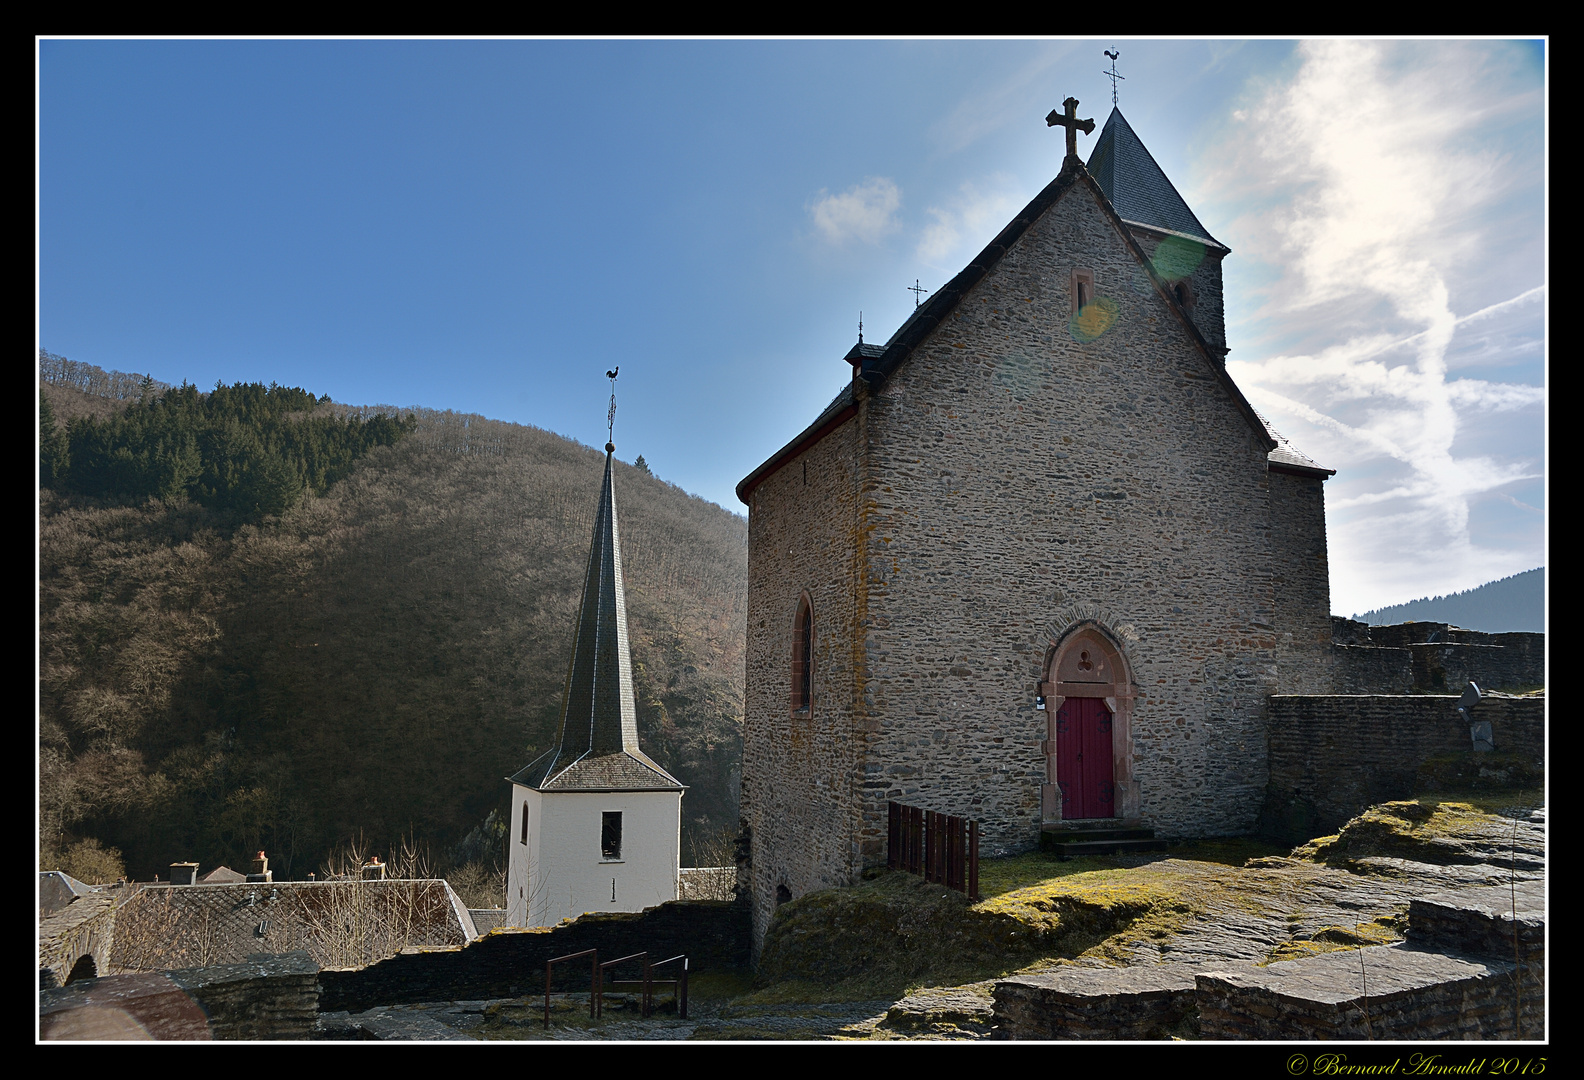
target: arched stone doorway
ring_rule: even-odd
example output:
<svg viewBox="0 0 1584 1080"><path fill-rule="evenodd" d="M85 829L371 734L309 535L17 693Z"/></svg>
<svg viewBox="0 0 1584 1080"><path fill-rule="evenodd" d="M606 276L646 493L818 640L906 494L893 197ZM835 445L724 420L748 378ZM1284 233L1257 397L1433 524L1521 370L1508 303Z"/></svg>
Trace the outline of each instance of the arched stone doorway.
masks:
<svg viewBox="0 0 1584 1080"><path fill-rule="evenodd" d="M1042 788L1042 819L1047 823L1077 820L1130 820L1139 817L1139 797L1133 773L1131 718L1134 693L1131 675L1121 650L1098 625L1077 626L1051 649L1040 691L1045 701L1047 728L1045 743L1046 781Z"/></svg>

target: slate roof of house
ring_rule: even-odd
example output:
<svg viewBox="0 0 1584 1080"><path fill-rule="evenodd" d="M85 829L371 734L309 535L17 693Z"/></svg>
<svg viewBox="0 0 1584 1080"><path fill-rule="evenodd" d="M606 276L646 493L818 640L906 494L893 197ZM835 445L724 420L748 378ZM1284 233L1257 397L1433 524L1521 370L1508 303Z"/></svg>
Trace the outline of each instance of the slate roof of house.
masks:
<svg viewBox="0 0 1584 1080"><path fill-rule="evenodd" d="M39 888L38 905L41 918L60 910L80 898L91 895L97 891L96 887L88 885L61 871L41 871L39 875Z"/></svg>
<svg viewBox="0 0 1584 1080"><path fill-rule="evenodd" d="M565 688L557 747L511 776L507 780L543 791L682 790L684 786L639 749L617 517L612 482L613 447L608 444L604 475L577 624L573 655Z"/></svg>
<svg viewBox="0 0 1584 1080"><path fill-rule="evenodd" d="M1086 168L1124 221L1192 238L1225 250L1225 246L1210 236L1118 109L1114 108L1093 148Z"/></svg>
<svg viewBox="0 0 1584 1080"><path fill-rule="evenodd" d="M1057 177L1029 202L969 264L909 316L888 341L881 355L873 356L865 345L854 376L877 386L892 374L936 327L944 322L965 296L996 264L1029 227L1076 184L1089 186L1167 305L1178 314L1188 335L1199 346L1210 369L1256 433L1267 441L1267 451L1276 449L1279 444L1225 370L1222 352L1209 344L1140 247L1103 188L1076 156L1066 158ZM742 480L735 489L739 499L747 505L751 492L760 482L794 458L836 424L846 408L853 408L850 386L815 421ZM1123 178L1122 188L1157 189L1152 180L1142 181L1125 167L1142 168L1138 156L1124 152L1112 174ZM1225 248L1211 238L1184 204L1183 208L1202 239ZM1159 168L1145 150L1142 158L1156 174ZM1180 203L1174 189L1161 173L1160 179ZM1109 119L1107 125L1115 144L1117 133Z"/></svg>
<svg viewBox="0 0 1584 1080"><path fill-rule="evenodd" d="M203 884L229 884L246 882L246 875L222 865L199 878L199 882Z"/></svg>
<svg viewBox="0 0 1584 1080"><path fill-rule="evenodd" d="M132 893L115 913L115 928L107 971L150 971L243 962L252 954L307 951L320 966L334 968L361 967L413 947L461 947L478 936L466 906L446 882L437 878L333 881L143 886Z"/></svg>

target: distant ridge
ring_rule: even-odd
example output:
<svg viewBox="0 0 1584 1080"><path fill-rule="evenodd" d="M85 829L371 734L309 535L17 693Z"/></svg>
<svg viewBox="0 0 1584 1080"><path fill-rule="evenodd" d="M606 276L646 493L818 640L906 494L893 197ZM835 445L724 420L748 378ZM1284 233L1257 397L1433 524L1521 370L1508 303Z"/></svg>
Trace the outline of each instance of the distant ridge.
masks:
<svg viewBox="0 0 1584 1080"><path fill-rule="evenodd" d="M1542 632L1545 628L1545 568L1541 567L1492 582L1464 592L1416 600L1353 615L1354 619L1373 625L1385 625L1413 621L1450 623L1468 629L1491 633L1527 631Z"/></svg>

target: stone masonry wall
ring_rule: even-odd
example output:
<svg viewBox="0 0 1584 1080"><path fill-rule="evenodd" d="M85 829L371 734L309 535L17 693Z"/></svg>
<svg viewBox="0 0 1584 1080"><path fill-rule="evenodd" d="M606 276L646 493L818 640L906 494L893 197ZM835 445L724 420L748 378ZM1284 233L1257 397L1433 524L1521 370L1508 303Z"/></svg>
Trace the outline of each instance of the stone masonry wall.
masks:
<svg viewBox="0 0 1584 1080"><path fill-rule="evenodd" d="M1206 248L1203 256L1193 267L1186 279L1193 295L1189 315L1200 332L1217 352L1217 358L1222 359L1226 348L1222 262L1225 253ZM1185 255L1192 261L1192 251L1201 245L1181 237L1171 237L1169 241L1173 249L1170 257L1159 259L1158 269L1169 271L1181 266ZM1149 258L1157 259L1157 250L1165 237L1148 229L1132 227L1131 233Z"/></svg>
<svg viewBox="0 0 1584 1080"><path fill-rule="evenodd" d="M853 662L862 660L863 617L854 600L861 587L858 503L862 415L853 417L764 482L751 495L747 665L741 806L751 839L751 891L756 940L760 940L779 900L849 881L858 865L853 824L857 817L858 729L865 719L854 707L856 678ZM803 593L810 597L813 622L812 707L795 716L791 706L794 619Z"/></svg>
<svg viewBox="0 0 1584 1080"><path fill-rule="evenodd" d="M1045 716L1034 709L1035 692L1053 644L1078 626L1097 624L1124 647L1136 690L1132 732L1142 823L1174 837L1236 833L1252 828L1264 796L1264 701L1276 680L1276 638L1265 448L1254 428L1085 187L1077 184L1031 228L869 401L871 480L865 493L863 535L869 551L867 668L864 707L881 725L869 738L865 764L865 837L883 835L886 798L980 819L986 855L1025 850L1038 842ZM1072 270L1093 271L1101 319L1070 327Z"/></svg>
<svg viewBox="0 0 1584 1080"><path fill-rule="evenodd" d="M1325 527L1324 482L1318 477L1273 471L1270 477L1271 522L1275 608L1278 633L1278 687L1281 693L1322 693L1334 691L1331 672L1333 663L1328 556Z"/></svg>
<svg viewBox="0 0 1584 1080"><path fill-rule="evenodd" d="M1407 693L1411 690L1457 693L1471 680L1485 690L1525 690L1545 685L1545 634L1525 632L1491 634L1463 629L1445 623L1419 622L1374 626L1334 616L1332 662L1329 692L1347 694ZM1324 687L1303 692L1326 692Z"/></svg>
<svg viewBox="0 0 1584 1080"><path fill-rule="evenodd" d="M1326 834L1375 803L1413 797L1421 766L1431 757L1472 752L1468 725L1456 714L1457 697L1440 695L1275 696L1270 699L1269 790L1260 819L1260 832L1295 842ZM1491 721L1495 750L1541 760L1544 754L1545 705L1543 699L1486 697L1475 709L1475 719Z"/></svg>

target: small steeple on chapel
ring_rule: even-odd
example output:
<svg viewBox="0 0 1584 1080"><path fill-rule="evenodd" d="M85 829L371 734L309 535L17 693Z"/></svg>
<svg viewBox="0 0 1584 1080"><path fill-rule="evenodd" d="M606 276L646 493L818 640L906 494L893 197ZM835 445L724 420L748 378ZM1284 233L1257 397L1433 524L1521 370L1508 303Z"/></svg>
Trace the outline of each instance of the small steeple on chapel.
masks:
<svg viewBox="0 0 1584 1080"><path fill-rule="evenodd" d="M680 804L684 786L641 751L638 740L618 525L613 488L613 443L608 442L602 483L555 748L507 779L513 787L506 923L517 926L545 926L592 911L636 911L676 897L679 866Z"/></svg>

